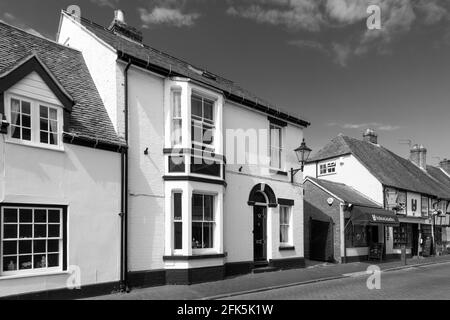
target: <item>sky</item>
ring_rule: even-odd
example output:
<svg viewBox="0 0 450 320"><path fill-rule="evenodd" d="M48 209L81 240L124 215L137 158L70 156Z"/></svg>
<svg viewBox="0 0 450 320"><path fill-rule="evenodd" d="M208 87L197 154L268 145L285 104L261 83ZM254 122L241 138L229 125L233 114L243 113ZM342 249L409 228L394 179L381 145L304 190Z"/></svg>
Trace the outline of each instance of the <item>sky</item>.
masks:
<svg viewBox="0 0 450 320"><path fill-rule="evenodd" d="M435 164L450 155L450 1L446 0L152 0L82 0L1 0L0 5L0 20L55 40L61 10L73 5L80 6L82 16L107 27L113 19L115 9L124 10L126 23L142 30L146 44L189 62L194 65L230 79L280 108L312 123L305 133L307 145L317 151L339 133L359 138L367 127L373 128L379 134L379 143L405 158L409 155L409 144L423 144L428 150L428 163ZM373 12L367 13L367 9L372 3L380 7L381 30L368 30L367 21Z"/></svg>

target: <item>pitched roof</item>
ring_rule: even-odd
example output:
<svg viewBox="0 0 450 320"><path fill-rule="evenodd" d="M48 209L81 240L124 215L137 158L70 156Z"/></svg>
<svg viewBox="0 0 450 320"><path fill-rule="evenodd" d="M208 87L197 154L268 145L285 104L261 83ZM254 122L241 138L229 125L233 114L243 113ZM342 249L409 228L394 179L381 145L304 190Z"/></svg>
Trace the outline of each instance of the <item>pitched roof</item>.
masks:
<svg viewBox="0 0 450 320"><path fill-rule="evenodd" d="M80 21L83 26L105 43L115 49L118 53L120 58L126 61L131 58L137 59L144 68L149 68L153 67L152 71L158 72L167 76L177 76L186 77L223 91L227 98L256 109L260 111L293 123L306 127L310 125L310 123L296 116L292 115L263 99L244 89L232 81L192 65L187 62L162 52L147 45L130 40L122 36L118 35L106 28L81 17Z"/></svg>
<svg viewBox="0 0 450 320"><path fill-rule="evenodd" d="M63 46L44 38L33 35L4 23L0 22L0 74L5 74L14 69L29 56L35 55L68 94L73 98L74 102L69 118L68 133L83 138L93 139L112 144L123 145L124 141L118 137L89 72L82 55L79 51Z"/></svg>
<svg viewBox="0 0 450 320"><path fill-rule="evenodd" d="M308 162L310 163L349 154L354 155L383 185L442 198L450 199L450 188L443 184L428 173L418 167L410 161L401 157L381 146L372 143L342 135L339 135L323 148L316 153Z"/></svg>
<svg viewBox="0 0 450 320"><path fill-rule="evenodd" d="M318 185L329 192L330 194L334 195L346 203L350 203L355 205L359 205L376 208L381 208L380 205L364 196L364 195L353 188L347 185L340 183L330 181L326 180L313 178L308 176L305 180L305 182L309 180L315 184Z"/></svg>

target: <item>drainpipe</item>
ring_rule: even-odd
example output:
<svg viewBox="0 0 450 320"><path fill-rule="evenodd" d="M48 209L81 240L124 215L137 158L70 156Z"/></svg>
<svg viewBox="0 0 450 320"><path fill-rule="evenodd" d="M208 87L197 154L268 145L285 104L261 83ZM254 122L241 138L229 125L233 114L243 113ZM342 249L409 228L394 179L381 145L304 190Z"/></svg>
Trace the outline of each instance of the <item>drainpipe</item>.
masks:
<svg viewBox="0 0 450 320"><path fill-rule="evenodd" d="M121 163L121 185L122 183L121 192L121 254L120 277L120 292L130 292L127 282L128 250L128 173L129 169L128 156L128 148L126 150L122 150ZM129 144L129 129L128 116L129 112L128 95L128 71L131 66L131 62L129 62L124 71L124 93L125 97L124 99L125 103L124 110L125 134L125 140L127 148Z"/></svg>

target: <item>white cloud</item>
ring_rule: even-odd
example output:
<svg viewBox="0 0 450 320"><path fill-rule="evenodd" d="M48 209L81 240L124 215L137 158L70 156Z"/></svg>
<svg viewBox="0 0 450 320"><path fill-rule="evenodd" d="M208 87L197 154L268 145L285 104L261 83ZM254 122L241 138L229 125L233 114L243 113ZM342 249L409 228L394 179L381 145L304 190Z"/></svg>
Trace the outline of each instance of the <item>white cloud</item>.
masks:
<svg viewBox="0 0 450 320"><path fill-rule="evenodd" d="M301 39L297 40L292 40L287 43L290 45L295 46L301 48L311 49L323 52L326 52L326 50L324 46L319 42L311 40L304 40Z"/></svg>
<svg viewBox="0 0 450 320"><path fill-rule="evenodd" d="M154 24L167 24L179 27L192 26L201 15L197 13L183 13L180 9L176 9L160 7L156 7L150 11L144 8L138 9L140 14L141 19L145 27Z"/></svg>
<svg viewBox="0 0 450 320"><path fill-rule="evenodd" d="M391 125L374 122L370 122L372 123L349 123L343 124L333 123L329 123L328 126L338 126L342 128L343 129L358 129L358 130L370 128L380 131L393 131L398 130L402 127L401 126Z"/></svg>
<svg viewBox="0 0 450 320"><path fill-rule="evenodd" d="M19 19L12 14L8 12L4 12L0 17L0 21L17 27L29 33L37 36L44 37L41 33L36 30L32 28L31 28L25 24Z"/></svg>
<svg viewBox="0 0 450 320"><path fill-rule="evenodd" d="M91 0L91 2L101 7L107 7L116 8L118 6L119 0Z"/></svg>
<svg viewBox="0 0 450 320"><path fill-rule="evenodd" d="M351 58L363 55L370 51L374 51L381 54L390 52L390 44L397 38L411 30L415 24L422 25L433 25L445 20L450 20L450 1L446 0L316 0L228 0L229 6L227 11L228 15L256 21L256 22L285 27L291 30L301 30L314 33L324 30L334 30L339 27L350 26L356 24L361 24L361 31L355 31L343 40L335 40L331 43L314 44L291 41L287 43L301 47L322 48L321 52L333 53L335 62L342 66L346 66ZM382 30L366 30L365 21L369 15L366 11L369 5L379 5L381 9Z"/></svg>

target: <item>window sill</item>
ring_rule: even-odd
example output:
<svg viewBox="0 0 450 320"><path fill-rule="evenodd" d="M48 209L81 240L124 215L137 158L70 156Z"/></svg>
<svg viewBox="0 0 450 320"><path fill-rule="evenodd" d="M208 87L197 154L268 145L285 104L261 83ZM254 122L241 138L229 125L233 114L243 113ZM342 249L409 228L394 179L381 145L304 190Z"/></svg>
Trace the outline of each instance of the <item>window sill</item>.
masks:
<svg viewBox="0 0 450 320"><path fill-rule="evenodd" d="M27 143L16 141L9 139L8 138L5 142L9 144L11 144L26 147L39 149L53 151L64 153L64 147L51 147L44 145L31 143Z"/></svg>
<svg viewBox="0 0 450 320"><path fill-rule="evenodd" d="M320 174L319 172L318 177L330 176L338 174L335 172L333 173Z"/></svg>
<svg viewBox="0 0 450 320"><path fill-rule="evenodd" d="M181 261L200 260L209 259L224 258L227 256L227 252L223 254L209 254L199 255L183 256L179 255L169 256L165 256L163 257L163 261Z"/></svg>
<svg viewBox="0 0 450 320"><path fill-rule="evenodd" d="M26 274L6 275L4 276L0 275L0 281L5 280L9 280L25 278L44 277L49 276L68 275L71 273L67 271L48 271L50 272L34 273Z"/></svg>
<svg viewBox="0 0 450 320"><path fill-rule="evenodd" d="M295 251L295 246L280 246L279 249L279 251Z"/></svg>
<svg viewBox="0 0 450 320"><path fill-rule="evenodd" d="M269 169L269 172L272 174L280 175L282 176L286 176L287 178L288 174L288 173L284 171L276 169Z"/></svg>

